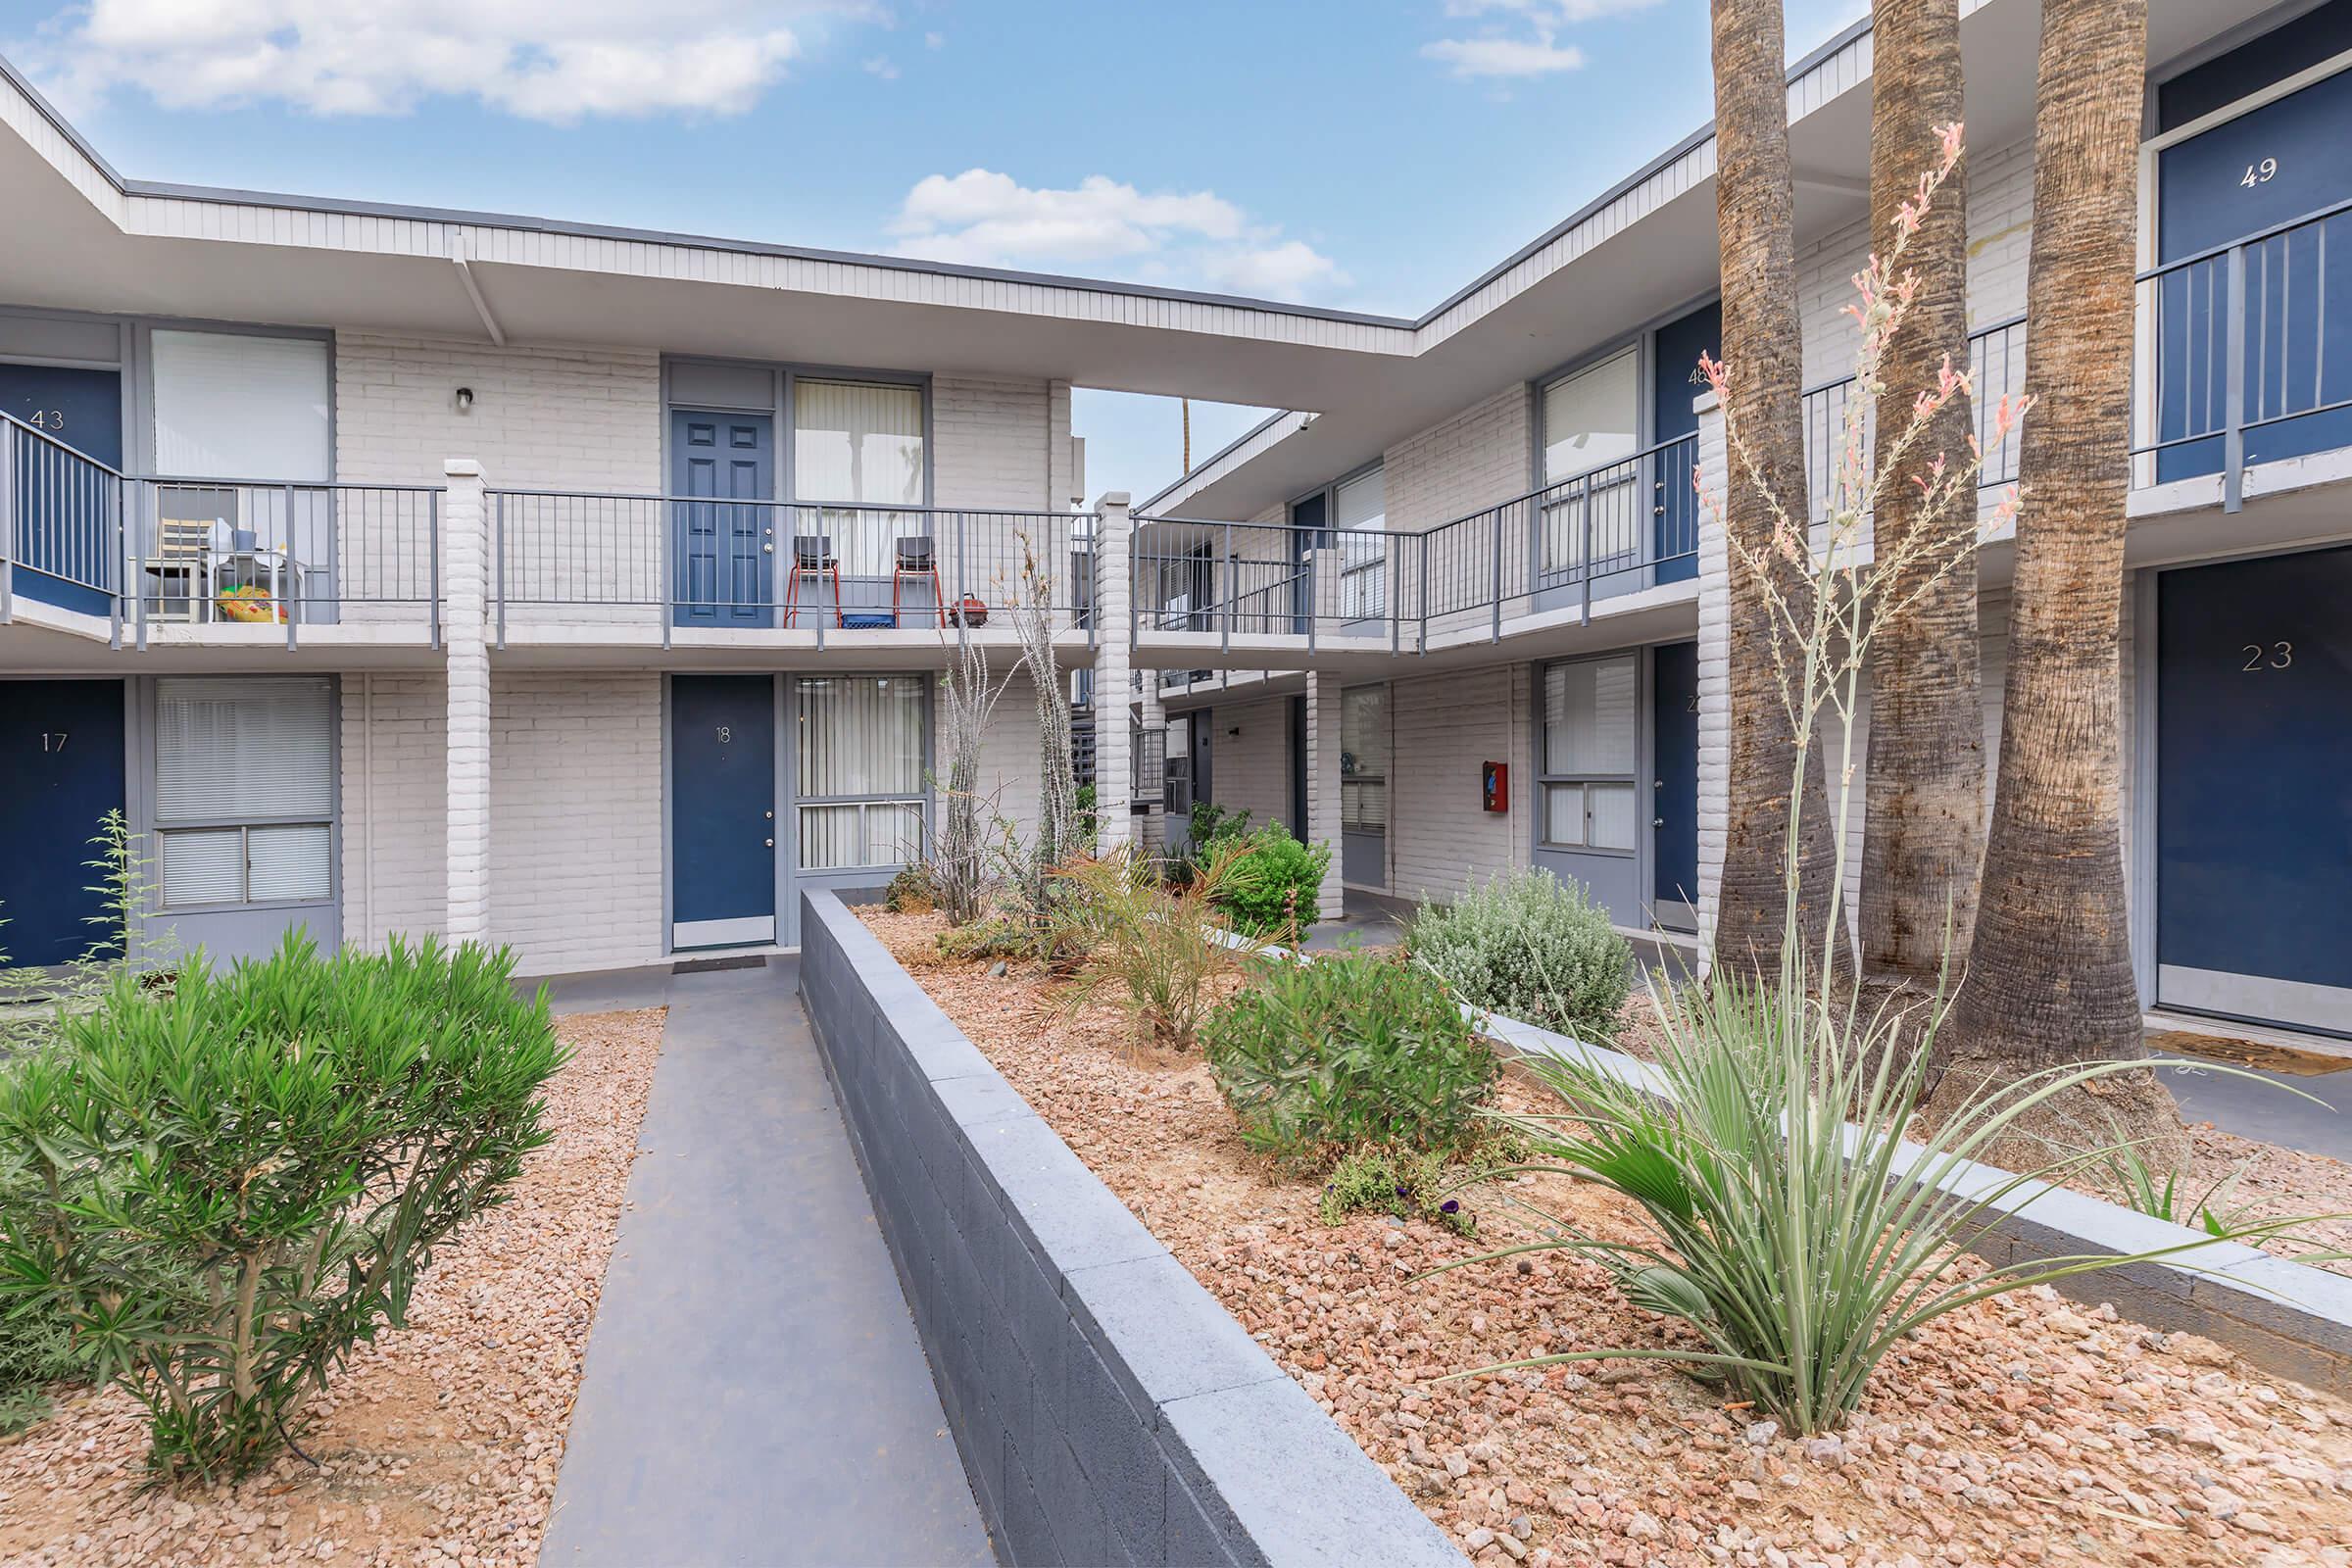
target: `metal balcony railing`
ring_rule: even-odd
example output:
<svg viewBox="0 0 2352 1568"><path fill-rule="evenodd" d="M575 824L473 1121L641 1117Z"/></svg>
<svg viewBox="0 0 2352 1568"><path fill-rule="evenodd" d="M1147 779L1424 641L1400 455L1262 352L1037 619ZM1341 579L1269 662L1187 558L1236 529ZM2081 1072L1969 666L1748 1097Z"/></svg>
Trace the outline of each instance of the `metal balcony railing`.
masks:
<svg viewBox="0 0 2352 1568"><path fill-rule="evenodd" d="M1100 517L1093 514L496 489L485 492L491 512L492 602L501 645L512 624L656 621L665 647L678 628L812 629L818 643L862 630L999 627L1032 570L1059 626L1096 632L1093 542Z"/></svg>
<svg viewBox="0 0 2352 1568"><path fill-rule="evenodd" d="M440 487L125 474L13 417L0 414L0 621L21 598L109 619L111 643L120 647L126 621L143 649L152 623L263 624L281 627L291 647L304 627L367 621L414 623L437 648L440 636Z"/></svg>
<svg viewBox="0 0 2352 1568"><path fill-rule="evenodd" d="M2016 480L2021 434L2015 426L1995 440L1997 405L2004 396L2015 399L2024 393L2026 318L2018 316L1978 330L1968 338L1974 394L1970 411L1979 441L1985 448L1979 489L1995 488ZM1807 390L1801 400L1810 521L1818 525L1826 520L1855 381L1850 376ZM1875 410L1865 411L1864 461L1866 472L1875 437Z"/></svg>
<svg viewBox="0 0 2352 1568"><path fill-rule="evenodd" d="M1392 651L1422 650L1432 633L1483 626L1498 637L1505 611L1575 608L1588 620L1593 601L1695 575L1698 509L1692 482L1698 442L1695 433L1669 440L1427 530L1323 528L1146 516L1136 518L1131 631L1210 633L1228 653L1238 637L1301 636L1311 652L1324 638L1389 644ZM1168 671L1162 683L1183 684L1190 676Z"/></svg>

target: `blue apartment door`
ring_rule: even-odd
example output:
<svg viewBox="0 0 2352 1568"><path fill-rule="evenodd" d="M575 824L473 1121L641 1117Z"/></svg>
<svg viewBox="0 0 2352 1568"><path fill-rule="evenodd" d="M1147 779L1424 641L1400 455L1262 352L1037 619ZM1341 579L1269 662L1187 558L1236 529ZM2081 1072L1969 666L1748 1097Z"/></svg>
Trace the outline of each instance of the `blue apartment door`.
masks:
<svg viewBox="0 0 2352 1568"><path fill-rule="evenodd" d="M673 617L676 625L763 625L773 618L778 508L726 503L773 500L773 428L770 416L672 410L672 495L682 498L673 505L672 545L674 556Z"/></svg>
<svg viewBox="0 0 2352 1568"><path fill-rule="evenodd" d="M672 943L678 949L762 944L776 940L775 683L769 675L679 675L672 677L670 691L671 860Z"/></svg>
<svg viewBox="0 0 2352 1568"><path fill-rule="evenodd" d="M1292 606L1294 634L1305 634L1313 612L1314 585L1310 580L1308 568L1312 551L1329 543L1328 494L1320 492L1294 504L1291 509ZM1275 630L1272 625L1256 626L1245 620L1243 626L1252 630Z"/></svg>
<svg viewBox="0 0 2352 1568"><path fill-rule="evenodd" d="M1691 579L1695 576L1699 506L1691 475L1697 460L1698 417L1692 407L1704 384L1694 379L1700 355L1720 356L1722 331L1720 303L1712 303L1657 329L1653 349L1654 376L1652 442L1676 442L1658 452L1653 464L1652 482L1654 577L1659 583Z"/></svg>
<svg viewBox="0 0 2352 1568"><path fill-rule="evenodd" d="M125 797L123 684L105 680L0 680L0 775L10 782L0 793L0 951L14 966L36 967L68 962L114 933L94 920L104 912L104 895L88 890L98 876L84 863L96 855L91 843L108 811L123 809Z"/></svg>
<svg viewBox="0 0 2352 1568"><path fill-rule="evenodd" d="M2159 577L2157 767L2157 992L2164 1004L2352 1035L2352 547L2166 571Z"/></svg>
<svg viewBox="0 0 2352 1568"><path fill-rule="evenodd" d="M2248 463L2305 455L2352 443L2352 212L2262 240L2244 251L2243 419ZM2352 198L2352 72L2346 70L2162 151L2158 158L2158 263L2182 261ZM2168 272L2155 286L2156 415L2159 481L2220 471L2227 416L2230 285L2227 253Z"/></svg>
<svg viewBox="0 0 2352 1568"><path fill-rule="evenodd" d="M75 455L119 471L122 466L122 386L118 371L50 366L0 364L0 410L32 428L38 437L12 431L16 515L23 519L14 592L73 611L101 614L108 612L109 595L96 585L115 581L111 523L120 503L113 477L75 459Z"/></svg>
<svg viewBox="0 0 2352 1568"><path fill-rule="evenodd" d="M1696 930L1698 694L1696 643L1662 645L1653 650L1652 824L1653 910L1660 924L1683 930Z"/></svg>

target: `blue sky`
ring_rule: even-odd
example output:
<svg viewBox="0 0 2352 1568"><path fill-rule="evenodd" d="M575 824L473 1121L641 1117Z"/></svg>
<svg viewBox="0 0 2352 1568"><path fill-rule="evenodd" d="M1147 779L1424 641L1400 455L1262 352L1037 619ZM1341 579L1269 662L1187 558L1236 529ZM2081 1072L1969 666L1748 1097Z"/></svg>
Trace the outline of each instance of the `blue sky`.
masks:
<svg viewBox="0 0 2352 1568"><path fill-rule="evenodd" d="M1194 0L1093 4L964 0L0 0L0 50L28 72L120 170L137 177L502 211L1165 283L1402 315L1418 314L1706 120L1710 112L1705 0ZM1178 470L1177 409L1161 400L1095 393L1078 400L1094 489L1155 490ZM1792 55L1863 12L1867 0L1786 0ZM1195 405L1194 454L1202 457L1255 420L1256 412Z"/></svg>

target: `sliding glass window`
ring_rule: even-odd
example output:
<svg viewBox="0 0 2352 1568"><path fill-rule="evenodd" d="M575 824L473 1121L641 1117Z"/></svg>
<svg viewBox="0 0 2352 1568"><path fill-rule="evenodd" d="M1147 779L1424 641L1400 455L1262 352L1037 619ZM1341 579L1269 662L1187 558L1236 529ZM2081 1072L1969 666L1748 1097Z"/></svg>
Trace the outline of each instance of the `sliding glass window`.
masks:
<svg viewBox="0 0 2352 1568"><path fill-rule="evenodd" d="M1341 614L1347 619L1378 618L1388 613L1387 557L1386 516L1384 469L1376 467L1335 486L1333 510L1341 565Z"/></svg>
<svg viewBox="0 0 2352 1568"><path fill-rule="evenodd" d="M827 535L842 571L850 576L890 576L898 538L929 536L925 514L891 510L923 506L926 490L923 390L917 385L826 380L793 377L792 492L797 502L825 504L822 510L800 518L799 533Z"/></svg>
<svg viewBox="0 0 2352 1568"><path fill-rule="evenodd" d="M1640 349L1629 348L1597 364L1559 378L1543 388L1542 405L1544 483L1552 488L1543 509L1543 569L1549 574L1578 574L1586 567L1587 533L1590 526L1592 557L1604 566L1640 544L1627 532L1631 515L1621 491L1630 494L1637 476L1632 466L1614 467L1640 451ZM1589 475L1584 484L1565 483Z"/></svg>
<svg viewBox="0 0 2352 1568"><path fill-rule="evenodd" d="M808 870L894 866L918 858L924 838L926 677L906 675L808 677L798 680L798 757L796 772L800 867Z"/></svg>
<svg viewBox="0 0 2352 1568"><path fill-rule="evenodd" d="M156 683L155 806L164 906L177 908L322 901L332 895L332 829L335 755L333 689L325 678L164 677Z"/></svg>
<svg viewBox="0 0 2352 1568"><path fill-rule="evenodd" d="M1636 848L1636 800L1638 678L1635 654L1544 666L1541 750L1542 838L1546 847L1630 852Z"/></svg>

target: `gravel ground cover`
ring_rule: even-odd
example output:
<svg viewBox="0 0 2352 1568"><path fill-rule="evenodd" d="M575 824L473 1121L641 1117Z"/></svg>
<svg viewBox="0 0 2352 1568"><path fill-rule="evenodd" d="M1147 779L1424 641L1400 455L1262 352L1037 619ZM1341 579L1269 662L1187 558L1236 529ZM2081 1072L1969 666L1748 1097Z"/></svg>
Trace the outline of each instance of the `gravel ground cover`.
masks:
<svg viewBox="0 0 2352 1568"><path fill-rule="evenodd" d="M535 1562L659 1049L663 1011L649 1010L561 1017L557 1028L577 1054L547 1087L552 1143L530 1156L509 1202L464 1228L424 1274L412 1303L411 1327L364 1347L321 1397L301 1446L316 1465L289 1454L242 1485L178 1494L147 1484L144 1416L129 1396L113 1391L63 1397L58 1414L0 1447L0 1565L216 1565L309 1562L505 1568Z"/></svg>
<svg viewBox="0 0 2352 1568"><path fill-rule="evenodd" d="M1984 1303L1941 1319L1889 1358L1857 1419L1838 1437L1792 1441L1682 1374L1648 1362L1592 1363L1441 1384L1444 1374L1551 1350L1666 1344L1661 1322L1627 1305L1597 1269L1554 1252L1415 1280L1428 1267L1534 1234L1507 1200L1511 1190L1604 1236L1633 1234L1619 1201L1592 1185L1547 1177L1471 1195L1482 1236L1467 1242L1430 1225L1359 1217L1335 1228L1318 1223L1315 1183L1285 1176L1247 1151L1200 1059L1137 1054L1109 1011L1062 1017L1035 973L939 961L930 945L938 917L860 911L930 994L1073 1149L1465 1552L1483 1563L1927 1565L1933 1563L2352 1564L2352 1405L2269 1377L2209 1341L2156 1332L2040 1292Z"/></svg>

